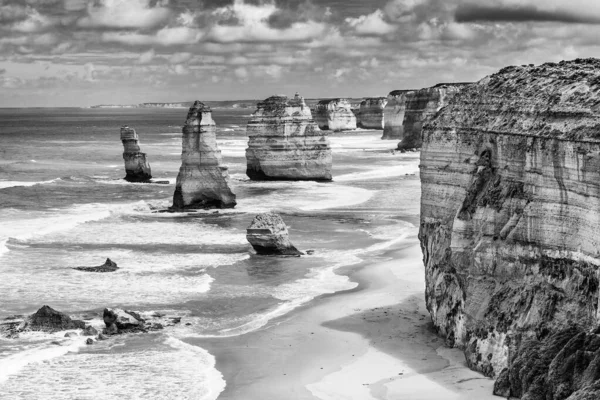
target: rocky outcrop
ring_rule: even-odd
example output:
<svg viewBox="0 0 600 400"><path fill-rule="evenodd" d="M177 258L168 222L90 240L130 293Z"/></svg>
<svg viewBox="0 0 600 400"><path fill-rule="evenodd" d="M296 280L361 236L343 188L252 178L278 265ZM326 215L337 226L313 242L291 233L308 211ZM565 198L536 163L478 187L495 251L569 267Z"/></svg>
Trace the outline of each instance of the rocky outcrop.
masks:
<svg viewBox="0 0 600 400"><path fill-rule="evenodd" d="M374 98L367 98L362 101L357 115L357 123L358 127L365 129L384 130L384 109L388 101L386 97L376 97Z"/></svg>
<svg viewBox="0 0 600 400"><path fill-rule="evenodd" d="M314 118L320 129L325 130L337 131L352 130L357 129L357 123L356 118L351 109L351 104L347 99L336 99L320 100L315 107Z"/></svg>
<svg viewBox="0 0 600 400"><path fill-rule="evenodd" d="M426 272L426 302L436 328L449 345L463 348L469 367L498 378L497 393L529 399L586 399L598 392L598 335L590 333L599 325L600 206L600 60L588 59L534 66L510 67L465 88L424 127L421 157L421 178L422 186L420 238Z"/></svg>
<svg viewBox="0 0 600 400"><path fill-rule="evenodd" d="M396 90L391 92L390 92L387 98L387 103L384 109L384 130L382 138L384 140L399 140L403 138L404 129L403 127L406 105L406 101L407 93L413 92L409 90Z"/></svg>
<svg viewBox="0 0 600 400"><path fill-rule="evenodd" d="M251 180L331 180L332 156L327 133L319 129L312 117L311 111L302 98L297 94L293 99L289 99L285 96L273 96L257 104L257 109L248 123L247 132L249 139L248 146L246 150L247 168L246 173Z"/></svg>
<svg viewBox="0 0 600 400"><path fill-rule="evenodd" d="M10 317L0 324L0 336L8 338L15 338L19 336L19 333L31 331L39 332L52 333L67 330L86 329L84 321L71 319L68 315L55 310L45 304L35 313L27 317L19 316Z"/></svg>
<svg viewBox="0 0 600 400"><path fill-rule="evenodd" d="M229 185L228 167L222 165L222 157L216 141L216 127L212 117L211 109L199 101L196 101L189 110L183 130L182 157L182 162L177 179L173 202L173 210L217 208L233 208L236 204L236 197Z"/></svg>
<svg viewBox="0 0 600 400"><path fill-rule="evenodd" d="M130 182L147 182L152 178L150 166L146 158L146 153L142 153L140 149L138 136L135 129L123 125L120 132L121 140L123 144L124 148L123 158L125 163L126 175L124 179Z"/></svg>
<svg viewBox="0 0 600 400"><path fill-rule="evenodd" d="M91 267L77 267L73 268L73 269L86 272L100 272L98 273L112 272L116 271L118 268L117 264L108 258L107 258L104 264L99 266Z"/></svg>
<svg viewBox="0 0 600 400"><path fill-rule="evenodd" d="M247 239L259 255L277 255L298 256L304 254L296 249L289 240L289 235L287 227L280 215L273 213L264 213L256 216L247 230Z"/></svg>
<svg viewBox="0 0 600 400"><path fill-rule="evenodd" d="M426 88L406 93L405 98L406 102L405 107L403 125L403 135L398 146L398 150L409 150L421 148L422 142L422 129L425 123L436 115L438 111L448 103L461 88L469 84L463 83L455 83L453 84L439 84L430 88Z"/></svg>
<svg viewBox="0 0 600 400"><path fill-rule="evenodd" d="M181 322L181 317L172 318L164 318L165 316L156 313L144 319L138 312L126 310L106 308L103 312L103 320L106 326L101 333L108 336L112 335L132 333L145 333L165 329L163 328L173 326Z"/></svg>

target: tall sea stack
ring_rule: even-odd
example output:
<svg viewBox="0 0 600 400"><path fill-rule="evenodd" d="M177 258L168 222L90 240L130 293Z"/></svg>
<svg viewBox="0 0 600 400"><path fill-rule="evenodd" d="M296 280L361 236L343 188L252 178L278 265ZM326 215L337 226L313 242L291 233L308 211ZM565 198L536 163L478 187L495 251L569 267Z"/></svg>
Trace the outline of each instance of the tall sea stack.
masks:
<svg viewBox="0 0 600 400"><path fill-rule="evenodd" d="M386 97L376 97L374 98L367 98L362 101L357 115L357 121L358 127L365 129L384 130L384 109L388 101Z"/></svg>
<svg viewBox="0 0 600 400"><path fill-rule="evenodd" d="M327 132L320 130L312 117L310 109L305 103L303 98L297 94L293 99L289 99L285 96L273 96L257 104L257 109L246 127L249 138L248 146L246 150L247 168L247 176L253 180L313 180L322 181L331 180L332 157Z"/></svg>
<svg viewBox="0 0 600 400"><path fill-rule="evenodd" d="M319 101L315 108L315 114L314 118L320 129L325 130L338 131L349 130L353 130L357 128L357 123L356 118L351 109L351 104L347 99L328 99Z"/></svg>
<svg viewBox="0 0 600 400"><path fill-rule="evenodd" d="M382 138L384 140L402 140L404 131L403 125L406 107L406 94L413 91L407 90L396 90L391 92L390 92L387 98L387 103L384 109L384 130Z"/></svg>
<svg viewBox="0 0 600 400"><path fill-rule="evenodd" d="M211 108L196 100L189 110L183 130L182 153L182 163L177 179L173 202L173 209L180 210L184 209L233 208L236 204L236 196L230 188L228 170L226 166L221 165L222 159L216 140L216 127L212 117Z"/></svg>
<svg viewBox="0 0 600 400"><path fill-rule="evenodd" d="M455 83L451 84L439 84L432 87L406 93L405 97L406 101L403 124L403 134L401 142L397 145L399 150L404 150L420 148L422 144L422 140L421 135L424 124L436 115L437 112L449 102L460 89L460 88L468 84L462 83Z"/></svg>
<svg viewBox="0 0 600 400"><path fill-rule="evenodd" d="M147 182L152 178L150 166L146 158L146 153L141 153L139 145L139 139L135 129L126 126L122 126L120 132L121 140L123 144L124 148L123 156L125 165L126 175L124 179L130 182Z"/></svg>
<svg viewBox="0 0 600 400"><path fill-rule="evenodd" d="M420 175L422 184L420 239L426 274L426 303L436 328L449 345L463 348L469 367L496 378L495 393L502 396L532 399L600 399L600 318L599 314L600 242L600 59L579 60L531 66L509 67L461 90L424 128Z"/></svg>

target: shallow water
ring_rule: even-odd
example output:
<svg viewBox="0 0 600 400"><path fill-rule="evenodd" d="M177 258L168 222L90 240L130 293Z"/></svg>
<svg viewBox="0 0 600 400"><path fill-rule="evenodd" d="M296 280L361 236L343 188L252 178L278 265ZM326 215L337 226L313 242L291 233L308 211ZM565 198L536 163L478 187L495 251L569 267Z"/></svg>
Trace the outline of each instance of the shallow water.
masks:
<svg viewBox="0 0 600 400"><path fill-rule="evenodd" d="M32 313L44 304L73 315L87 315L93 325L102 328L101 313L106 306L183 316L182 324L155 334L125 337L92 346L82 346L84 338L65 339L60 335L31 334L14 340L0 340L0 398L47 399L90 399L101 389L106 399L127 398L168 398L215 399L226 384L214 366L214 358L203 349L185 343L186 338L233 336L252 331L322 294L351 289L357 284L335 272L338 268L360 263L398 245L416 217L414 205L403 203L416 191L417 155L391 153L396 142L380 141L381 131L333 135L334 181L330 183L302 182L251 182L245 175L245 125L249 110L214 110L213 116L218 125L218 141L239 201L234 210L175 214L154 212L169 207L180 162L181 142L180 128L187 110L101 110L69 109L5 110L0 110L0 288L0 317ZM290 228L291 239L300 250L313 249L315 254L299 258L272 258L253 255L245 238L245 230L256 213L272 210L280 212ZM147 153L155 179L170 181L170 185L125 183L119 128L126 123L138 130L142 151ZM71 269L77 266L100 265L109 256L121 269L111 274L91 274ZM162 366L159 381L152 369L158 365Z"/></svg>

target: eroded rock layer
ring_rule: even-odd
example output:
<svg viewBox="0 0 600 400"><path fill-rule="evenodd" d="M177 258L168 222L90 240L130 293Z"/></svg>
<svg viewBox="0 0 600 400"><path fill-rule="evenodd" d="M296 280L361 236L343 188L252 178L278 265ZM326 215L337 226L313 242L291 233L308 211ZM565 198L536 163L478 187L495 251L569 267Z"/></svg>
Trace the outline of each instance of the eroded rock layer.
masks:
<svg viewBox="0 0 600 400"><path fill-rule="evenodd" d="M351 109L351 103L345 99L330 99L319 101L315 108L315 113L314 118L320 129L325 130L338 131L349 130L353 130L357 128L356 118Z"/></svg>
<svg viewBox="0 0 600 400"><path fill-rule="evenodd" d="M123 144L124 148L123 158L125 163L126 175L124 179L130 182L147 182L152 178L150 166L146 158L146 153L141 152L139 145L139 139L135 129L126 126L122 126L120 132L121 140Z"/></svg>
<svg viewBox="0 0 600 400"><path fill-rule="evenodd" d="M597 337L585 336L599 324L598 306L600 242L600 60L589 59L536 66L510 67L465 88L424 127L421 157L421 175L422 187L420 237L426 272L426 302L436 328L449 345L463 348L470 367L496 377L503 371L499 392L529 399L564 399L571 395L554 385L548 398L538 394L525 395L533 373L542 379L536 385L551 381L559 366L550 367L555 356L563 361L575 353L572 347L559 358L557 350L547 354L538 349L562 348L572 336L556 341L552 337L568 328L585 333L582 341L597 341ZM544 360L533 370L524 367L532 345ZM573 375L577 382L597 382L597 371L592 379L583 375L588 366L587 361ZM584 358L596 357L598 345L579 347ZM570 399L584 399L575 392L586 389L578 383Z"/></svg>
<svg viewBox="0 0 600 400"><path fill-rule="evenodd" d="M305 103L303 98L296 94L293 99L289 99L285 96L273 96L258 104L256 110L247 126L247 133L249 137L248 147L246 151L247 167L247 176L253 180L331 180L332 157L327 131L321 131L313 119L309 108Z"/></svg>
<svg viewBox="0 0 600 400"><path fill-rule="evenodd" d="M387 103L384 109L384 130L382 138L384 140L399 140L403 138L404 129L403 125L406 107L406 103L407 93L412 92L408 90L396 90L391 92L390 92L387 98Z"/></svg>
<svg viewBox="0 0 600 400"><path fill-rule="evenodd" d="M247 229L247 239L254 249L259 255L286 255L299 256L305 254L298 250L290 241L287 227L280 215L273 213L263 213L257 215L253 220L251 224Z"/></svg>
<svg viewBox="0 0 600 400"><path fill-rule="evenodd" d="M403 150L416 149L421 147L422 143L422 139L421 135L423 126L426 122L435 116L439 110L447 104L461 88L467 84L457 83L459 84L440 84L430 88L426 88L410 92L405 95L405 106L402 137L397 149Z"/></svg>
<svg viewBox="0 0 600 400"><path fill-rule="evenodd" d="M186 209L215 208L233 208L236 204L236 197L229 185L228 167L222 165L222 157L216 141L216 127L212 117L211 109L200 101L196 101L189 110L185 124L183 128L182 162L177 179L173 202L173 208L177 210Z"/></svg>
<svg viewBox="0 0 600 400"><path fill-rule="evenodd" d="M384 130L384 109L388 101L386 97L377 97L375 98L367 98L362 101L357 116L357 123L358 127L365 129Z"/></svg>

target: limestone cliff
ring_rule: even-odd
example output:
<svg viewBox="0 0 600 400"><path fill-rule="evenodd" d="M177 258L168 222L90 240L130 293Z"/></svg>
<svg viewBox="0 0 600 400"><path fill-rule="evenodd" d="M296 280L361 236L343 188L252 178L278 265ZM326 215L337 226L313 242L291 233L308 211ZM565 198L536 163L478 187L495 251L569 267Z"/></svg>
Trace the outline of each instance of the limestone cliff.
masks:
<svg viewBox="0 0 600 400"><path fill-rule="evenodd" d="M357 125L356 118L351 109L351 103L346 99L329 99L319 101L315 107L314 118L320 129L325 130L339 131L356 129Z"/></svg>
<svg viewBox="0 0 600 400"><path fill-rule="evenodd" d="M398 149L404 150L420 148L422 144L421 134L423 125L429 120L435 116L438 111L448 103L461 88L467 84L459 83L457 84L439 84L435 86L407 93L405 97L405 108L402 139L398 145Z"/></svg>
<svg viewBox="0 0 600 400"><path fill-rule="evenodd" d="M273 96L257 104L257 109L246 127L249 138L248 146L246 150L247 168L247 176L253 180L331 180L332 157L327 132L319 129L312 117L311 111L302 98L297 94L293 99L289 99L285 96Z"/></svg>
<svg viewBox="0 0 600 400"><path fill-rule="evenodd" d="M359 128L368 129L384 130L384 109L388 100L384 97L377 97L375 98L367 98L362 101L357 115L357 124Z"/></svg>
<svg viewBox="0 0 600 400"><path fill-rule="evenodd" d="M173 202L173 209L222 208L233 208L236 204L236 197L229 185L228 167L222 165L222 157L216 141L216 127L212 117L211 109L199 101L196 101L189 110L183 130L182 151L182 162L177 179Z"/></svg>
<svg viewBox="0 0 600 400"><path fill-rule="evenodd" d="M404 133L403 125L406 107L406 101L407 93L413 92L409 90L397 90L390 92L387 98L387 103L384 109L384 130L382 138L384 140L399 140L403 138L403 131Z"/></svg>
<svg viewBox="0 0 600 400"><path fill-rule="evenodd" d="M598 337L590 332L599 325L600 205L600 60L589 59L533 66L509 67L475 84L465 87L424 127L421 157L421 175L422 187L420 237L426 273L426 302L436 328L449 345L463 348L469 365L489 376L500 376L497 393L535 399L583 399L590 388L582 383L598 382L597 367L589 367L591 359L598 356ZM556 380L556 371L563 367L569 370L571 382L565 386ZM578 342L567 346L574 335L562 337L565 328L583 333Z"/></svg>
<svg viewBox="0 0 600 400"><path fill-rule="evenodd" d="M123 158L125 163L126 175L124 179L130 182L147 182L152 178L150 166L146 158L146 154L141 152L139 145L139 139L135 129L126 126L122 126L120 132L121 140L123 144L124 148Z"/></svg>

